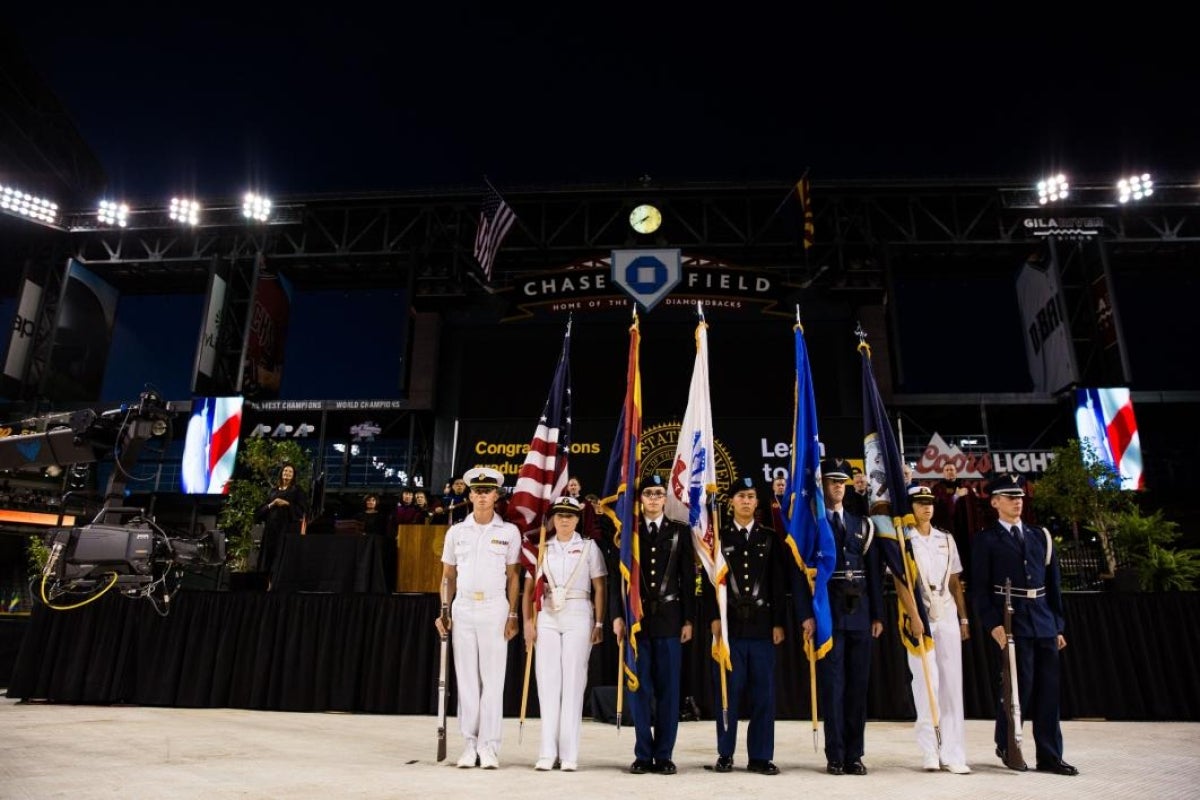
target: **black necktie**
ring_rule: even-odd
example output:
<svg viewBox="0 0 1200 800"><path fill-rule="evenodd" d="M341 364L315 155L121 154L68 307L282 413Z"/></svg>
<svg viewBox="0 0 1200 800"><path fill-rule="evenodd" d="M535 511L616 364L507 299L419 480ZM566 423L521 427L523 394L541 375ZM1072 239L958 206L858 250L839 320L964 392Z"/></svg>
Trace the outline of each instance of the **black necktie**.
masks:
<svg viewBox="0 0 1200 800"><path fill-rule="evenodd" d="M657 522L648 522L648 531L651 537L657 536L658 531L658 526Z"/></svg>
<svg viewBox="0 0 1200 800"><path fill-rule="evenodd" d="M841 512L835 511L833 513L835 529L840 533L844 533L845 529L842 518Z"/></svg>
<svg viewBox="0 0 1200 800"><path fill-rule="evenodd" d="M1013 525L1011 528L1011 533L1015 541L1019 544L1024 545L1024 539L1023 532L1020 525Z"/></svg>

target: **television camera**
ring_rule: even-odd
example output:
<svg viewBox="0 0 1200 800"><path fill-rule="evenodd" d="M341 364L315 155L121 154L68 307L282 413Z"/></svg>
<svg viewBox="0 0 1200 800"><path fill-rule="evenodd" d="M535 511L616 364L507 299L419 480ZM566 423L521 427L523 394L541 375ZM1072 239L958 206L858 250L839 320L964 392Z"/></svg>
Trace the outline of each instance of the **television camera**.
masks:
<svg viewBox="0 0 1200 800"><path fill-rule="evenodd" d="M142 448L148 441L169 435L173 418L190 413L191 401L166 402L155 392L142 392L137 402L99 413L89 408L41 419L45 431L0 438L0 469L15 469L29 465L67 467L113 457L114 468L99 512L88 524L54 529L46 536L50 554L40 575L34 577L33 594L51 609L66 610L86 605L113 589L128 597L145 597L164 615L186 569L222 565L225 560L225 536L221 530L169 534L144 508L124 506L126 484Z"/></svg>

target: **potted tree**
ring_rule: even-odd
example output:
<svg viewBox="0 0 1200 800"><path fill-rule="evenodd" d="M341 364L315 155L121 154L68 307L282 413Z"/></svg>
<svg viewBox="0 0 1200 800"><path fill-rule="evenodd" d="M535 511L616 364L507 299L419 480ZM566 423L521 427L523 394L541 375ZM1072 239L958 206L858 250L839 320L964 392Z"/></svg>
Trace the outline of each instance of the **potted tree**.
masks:
<svg viewBox="0 0 1200 800"><path fill-rule="evenodd" d="M219 524L226 534L228 564L233 575L253 573L255 565L250 561L254 548L253 532L256 512L265 502L270 488L276 483L280 466L286 463L295 467L297 483L302 486L310 484L312 472L310 455L293 439L252 438L243 442L239 450L235 478L230 481L225 503L219 517ZM231 584L243 583L243 580L231 580Z"/></svg>
<svg viewBox="0 0 1200 800"><path fill-rule="evenodd" d="M1071 439L1064 446L1053 449L1054 457L1036 485L1036 497L1039 505L1048 515L1057 517L1069 525L1074 539L1079 542L1081 529L1093 532L1098 539L1107 570L1101 577L1113 580L1120 566L1112 540L1117 516L1134 508L1130 492L1121 491L1120 476L1098 457L1090 441Z"/></svg>

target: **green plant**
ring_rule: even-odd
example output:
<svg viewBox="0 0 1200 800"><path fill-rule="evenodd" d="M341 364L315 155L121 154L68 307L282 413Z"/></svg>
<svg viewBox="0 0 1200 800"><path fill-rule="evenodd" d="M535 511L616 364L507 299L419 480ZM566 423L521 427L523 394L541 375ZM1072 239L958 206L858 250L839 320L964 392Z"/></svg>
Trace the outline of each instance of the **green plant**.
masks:
<svg viewBox="0 0 1200 800"><path fill-rule="evenodd" d="M50 553L50 549L41 536L29 536L26 547L29 571L31 575L41 575L48 560Z"/></svg>
<svg viewBox="0 0 1200 800"><path fill-rule="evenodd" d="M1053 449L1054 457L1036 485L1036 499L1040 510L1051 516L1055 516L1068 522L1077 540L1081 527L1093 531L1099 540L1106 561L1109 578L1116 572L1118 557L1111 540L1117 516L1134 508L1131 494L1120 489L1120 476L1099 458L1090 442L1071 439L1064 446Z"/></svg>
<svg viewBox="0 0 1200 800"><path fill-rule="evenodd" d="M1138 561L1137 568L1140 587L1145 591L1193 591L1200 576L1200 550L1169 550L1152 544L1147 554Z"/></svg>
<svg viewBox="0 0 1200 800"><path fill-rule="evenodd" d="M296 469L296 483L305 487L311 480L311 460L309 454L294 440L281 440L265 438L253 438L243 441L238 454L236 476L231 482L218 522L227 537L227 558L234 571L247 571L249 567L248 559L253 549L252 530L255 523L254 514L265 502L270 488L278 483L278 472L282 464L290 464Z"/></svg>
<svg viewBox="0 0 1200 800"><path fill-rule="evenodd" d="M1112 536L1113 546L1121 561L1136 570L1140 588L1145 591L1194 590L1200 575L1200 550L1185 549L1177 550L1169 547L1181 537L1177 523L1165 518L1160 509L1147 516L1135 507L1114 517L1115 529Z"/></svg>

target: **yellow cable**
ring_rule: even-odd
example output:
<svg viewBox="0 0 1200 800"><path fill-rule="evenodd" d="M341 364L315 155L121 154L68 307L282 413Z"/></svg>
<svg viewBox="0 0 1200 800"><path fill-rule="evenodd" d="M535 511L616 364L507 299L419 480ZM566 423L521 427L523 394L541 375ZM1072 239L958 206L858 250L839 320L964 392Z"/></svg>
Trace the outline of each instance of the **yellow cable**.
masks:
<svg viewBox="0 0 1200 800"><path fill-rule="evenodd" d="M118 578L118 574L114 572L110 574L111 579L107 586L77 604L61 606L52 604L46 597L45 590L48 575L44 575L40 587L40 593L42 602L48 607L54 610L73 610L84 606L96 600L102 596L116 584Z"/></svg>

